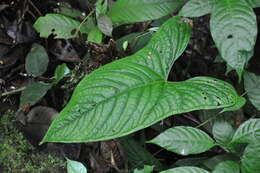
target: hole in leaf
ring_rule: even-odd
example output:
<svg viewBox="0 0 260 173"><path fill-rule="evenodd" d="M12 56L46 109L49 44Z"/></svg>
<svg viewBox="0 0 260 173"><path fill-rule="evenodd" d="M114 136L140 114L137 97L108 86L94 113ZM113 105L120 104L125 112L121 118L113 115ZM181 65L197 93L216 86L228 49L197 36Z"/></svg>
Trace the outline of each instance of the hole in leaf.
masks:
<svg viewBox="0 0 260 173"><path fill-rule="evenodd" d="M76 27L75 29L72 29L71 31L71 35L75 35L77 31Z"/></svg>
<svg viewBox="0 0 260 173"><path fill-rule="evenodd" d="M55 31L54 27L51 31L53 34Z"/></svg>
<svg viewBox="0 0 260 173"><path fill-rule="evenodd" d="M204 96L203 99L206 100L207 100L207 97Z"/></svg>
<svg viewBox="0 0 260 173"><path fill-rule="evenodd" d="M233 37L233 35L228 35L227 37L228 39L232 39Z"/></svg>

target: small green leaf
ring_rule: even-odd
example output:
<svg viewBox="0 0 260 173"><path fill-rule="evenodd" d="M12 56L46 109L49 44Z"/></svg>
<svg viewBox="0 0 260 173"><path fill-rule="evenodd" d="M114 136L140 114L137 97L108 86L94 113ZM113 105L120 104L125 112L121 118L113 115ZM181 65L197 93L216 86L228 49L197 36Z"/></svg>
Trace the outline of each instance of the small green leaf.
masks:
<svg viewBox="0 0 260 173"><path fill-rule="evenodd" d="M232 68L237 70L240 75L249 59L251 58L251 51L253 50L256 40L257 30L257 26L256 17L254 12L252 8L246 3L242 0L218 0L214 9L211 15L210 24L210 28L212 36L220 53L223 58Z"/></svg>
<svg viewBox="0 0 260 173"><path fill-rule="evenodd" d="M247 95L251 103L260 111L260 80L260 76L255 75L254 73L246 72L244 74L244 84L245 90L247 93Z"/></svg>
<svg viewBox="0 0 260 173"><path fill-rule="evenodd" d="M236 131L231 142L234 143L240 142L241 143L251 143L255 141L260 141L260 119L250 119L248 120L239 126L239 127Z"/></svg>
<svg viewBox="0 0 260 173"><path fill-rule="evenodd" d="M125 137L120 139L120 144L121 144L128 159L129 165L131 169L137 168L141 168L144 165L152 165L154 166L156 170L158 170L162 169L162 166L160 162L147 150L143 147L136 141L133 138L129 137Z"/></svg>
<svg viewBox="0 0 260 173"><path fill-rule="evenodd" d="M25 67L27 73L34 76L39 76L46 72L48 66L49 60L48 55L44 47L40 45L35 43L32 47L26 58Z"/></svg>
<svg viewBox="0 0 260 173"><path fill-rule="evenodd" d="M70 70L64 62L63 64L59 65L56 67L54 77L55 81L54 83L56 84L64 77L70 72Z"/></svg>
<svg viewBox="0 0 260 173"><path fill-rule="evenodd" d="M255 142L248 145L244 151L241 161L241 167L242 173L259 173L260 171L260 142L258 141L259 142Z"/></svg>
<svg viewBox="0 0 260 173"><path fill-rule="evenodd" d="M216 0L190 0L185 4L179 13L180 16L189 17L199 17L207 14L212 12L216 2L214 1Z"/></svg>
<svg viewBox="0 0 260 173"><path fill-rule="evenodd" d="M150 141L149 142L160 146L170 151L183 155L196 154L204 152L216 145L215 144L214 140L204 132L201 130L191 127L179 126L177 127L171 128L162 133L158 136Z"/></svg>
<svg viewBox="0 0 260 173"><path fill-rule="evenodd" d="M75 161L67 159L67 173L87 173L87 169L86 168L82 163Z"/></svg>
<svg viewBox="0 0 260 173"><path fill-rule="evenodd" d="M108 15L114 23L131 23L145 21L157 19L167 15L178 10L187 0L152 0L146 1L148 0L119 0L114 3L112 7L108 13Z"/></svg>
<svg viewBox="0 0 260 173"><path fill-rule="evenodd" d="M219 163L215 168L212 173L240 173L240 169L239 164L233 161L226 161Z"/></svg>
<svg viewBox="0 0 260 173"><path fill-rule="evenodd" d="M233 136L235 132L235 131L232 125L227 121L223 119L220 119L215 121L213 127L213 134L214 138L219 145L223 146L227 146L230 142L231 141Z"/></svg>
<svg viewBox="0 0 260 173"><path fill-rule="evenodd" d="M97 7L95 8L96 14L97 19L98 18L102 15L105 15L107 13L108 5L108 0L97 0L95 6Z"/></svg>
<svg viewBox="0 0 260 173"><path fill-rule="evenodd" d="M89 33L88 36L87 41L97 43L101 43L103 38L103 34L102 33L98 27L93 28Z"/></svg>
<svg viewBox="0 0 260 173"><path fill-rule="evenodd" d="M77 21L69 17L59 14L46 14L48 15L38 18L34 25L34 28L40 33L40 37L48 38L51 34L53 34L55 39L59 39L63 38L64 39L68 39L73 38L78 36L74 33L78 33L75 31L79 28L80 22ZM87 33L88 29L84 27L86 26L84 25L83 24L79 31L82 33Z"/></svg>
<svg viewBox="0 0 260 173"><path fill-rule="evenodd" d="M136 169L135 168L134 173L152 173L153 169L153 166L149 166L145 165L143 170L140 170Z"/></svg>
<svg viewBox="0 0 260 173"><path fill-rule="evenodd" d="M108 36L112 36L113 25L111 20L108 16L104 15L102 16L100 16L97 21L98 25L97 23L99 29L106 35Z"/></svg>
<svg viewBox="0 0 260 173"><path fill-rule="evenodd" d="M196 167L177 167L179 168L175 168L160 172L161 173L209 173L209 172L203 169Z"/></svg>
<svg viewBox="0 0 260 173"><path fill-rule="evenodd" d="M31 106L37 103L47 92L52 86L52 84L50 84L39 82L32 82L28 84L26 89L23 91L22 92L20 98L20 108L27 104Z"/></svg>

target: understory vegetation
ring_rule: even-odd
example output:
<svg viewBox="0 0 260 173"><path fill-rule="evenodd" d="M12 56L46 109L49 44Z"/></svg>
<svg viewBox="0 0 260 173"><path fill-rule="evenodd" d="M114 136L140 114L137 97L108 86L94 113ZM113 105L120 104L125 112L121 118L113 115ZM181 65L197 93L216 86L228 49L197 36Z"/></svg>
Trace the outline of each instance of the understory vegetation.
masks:
<svg viewBox="0 0 260 173"><path fill-rule="evenodd" d="M74 0L47 0L40 3L35 0L18 0L10 2L4 0L0 5L0 142L0 171L9 173L24 172L52 172L85 173L89 172L102 173L116 172L143 173L157 172L163 173L260 173L260 76L260 47L258 29L260 18L260 0Z"/></svg>

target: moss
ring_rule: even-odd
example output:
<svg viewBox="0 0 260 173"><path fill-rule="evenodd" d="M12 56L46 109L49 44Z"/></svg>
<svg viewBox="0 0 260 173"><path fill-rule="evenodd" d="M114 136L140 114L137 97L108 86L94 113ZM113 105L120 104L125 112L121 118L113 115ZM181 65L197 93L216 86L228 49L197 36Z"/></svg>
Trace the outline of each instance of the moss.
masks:
<svg viewBox="0 0 260 173"><path fill-rule="evenodd" d="M65 167L66 161L60 158L53 156L49 154L37 151L23 136L23 135L16 127L14 120L14 113L10 111L0 116L0 172L9 173L55 173L66 172Z"/></svg>

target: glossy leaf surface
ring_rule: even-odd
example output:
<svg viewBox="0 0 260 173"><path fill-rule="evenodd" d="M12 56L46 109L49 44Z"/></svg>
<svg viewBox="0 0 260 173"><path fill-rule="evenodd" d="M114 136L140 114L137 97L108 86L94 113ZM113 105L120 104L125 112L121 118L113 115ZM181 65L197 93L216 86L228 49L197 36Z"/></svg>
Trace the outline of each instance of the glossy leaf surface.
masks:
<svg viewBox="0 0 260 173"><path fill-rule="evenodd" d="M87 173L87 170L85 166L81 163L77 161L67 159L67 172L70 173Z"/></svg>
<svg viewBox="0 0 260 173"><path fill-rule="evenodd" d="M201 153L213 147L215 144L214 140L204 132L201 130L191 127L180 126L172 128L171 128L162 133L150 141L149 142L160 146L170 151L183 155L196 154Z"/></svg>
<svg viewBox="0 0 260 173"><path fill-rule="evenodd" d="M256 141L260 141L260 119L250 119L248 120L239 126L239 127L236 131L233 137L232 142L232 143L236 142L251 143Z"/></svg>
<svg viewBox="0 0 260 173"><path fill-rule="evenodd" d="M258 0L244 0L249 4L250 4L251 7L255 8L260 7L260 1Z"/></svg>
<svg viewBox="0 0 260 173"><path fill-rule="evenodd" d="M199 17L208 14L212 12L215 4L215 0L190 0L184 5L179 13L179 15L186 17Z"/></svg>
<svg viewBox="0 0 260 173"><path fill-rule="evenodd" d="M187 1L185 0L120 0L116 2L115 2L112 7L108 13L108 15L114 23L131 23L144 21L157 19L164 16L176 11L179 8Z"/></svg>
<svg viewBox="0 0 260 173"><path fill-rule="evenodd" d="M235 131L231 124L228 121L224 120L219 119L221 120L217 120L214 122L213 129L213 134L214 138L218 144L219 144L223 146L227 146L232 139L233 136Z"/></svg>
<svg viewBox="0 0 260 173"><path fill-rule="evenodd" d="M179 168L175 168L160 172L161 173L209 173L209 172L203 169L195 167L177 167Z"/></svg>
<svg viewBox="0 0 260 173"><path fill-rule="evenodd" d="M244 78L244 86L247 93L247 95L251 103L259 110L260 110L260 76L255 75L254 73L246 72L245 71Z"/></svg>
<svg viewBox="0 0 260 173"><path fill-rule="evenodd" d="M217 165L212 173L240 173L240 168L239 164L233 161L226 161L222 162Z"/></svg>
<svg viewBox="0 0 260 173"><path fill-rule="evenodd" d="M241 167L242 173L256 173L260 172L260 142L254 142L256 143L249 144L244 151L241 161Z"/></svg>
<svg viewBox="0 0 260 173"><path fill-rule="evenodd" d="M256 17L252 8L243 0L218 0L214 9L211 15L210 24L210 28L212 36L221 55L226 62L234 69L236 69L239 74L241 74L246 64L252 55L251 51L253 50L255 44L257 32L257 28Z"/></svg>
<svg viewBox="0 0 260 173"><path fill-rule="evenodd" d="M96 70L82 80L75 89L71 99L67 105L60 113L58 117L52 124L43 140L45 142L84 142L97 141L115 138L129 134L149 126L171 115L201 109L205 109L220 108L232 106L240 99L233 87L227 83L216 79L205 77L199 77L181 82L167 82L166 79L173 63L182 53L185 49L189 40L191 29L189 24L184 22L178 16L167 21L154 36L147 46L130 57L115 61Z"/></svg>

